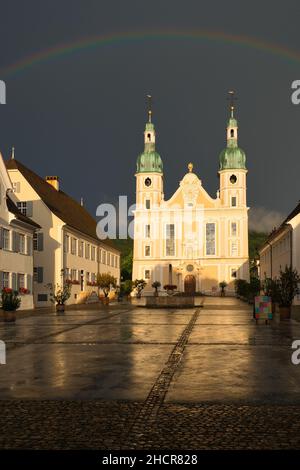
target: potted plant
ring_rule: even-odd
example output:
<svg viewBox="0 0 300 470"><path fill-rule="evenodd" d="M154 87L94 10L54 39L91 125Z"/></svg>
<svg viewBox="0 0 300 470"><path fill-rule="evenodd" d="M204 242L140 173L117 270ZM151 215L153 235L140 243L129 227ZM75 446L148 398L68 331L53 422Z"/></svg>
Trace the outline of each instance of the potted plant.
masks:
<svg viewBox="0 0 300 470"><path fill-rule="evenodd" d="M173 295L175 290L177 289L177 285L169 284L168 284L164 286L164 290L166 290L168 295Z"/></svg>
<svg viewBox="0 0 300 470"><path fill-rule="evenodd" d="M161 283L158 281L154 281L152 284L152 288L154 288L154 296L157 297L158 297L159 293L158 295L158 290L161 286Z"/></svg>
<svg viewBox="0 0 300 470"><path fill-rule="evenodd" d="M1 305L4 312L4 321L7 322L15 322L16 320L16 311L20 306L21 300L17 291L13 290L9 288L4 288L2 289L1 298Z"/></svg>
<svg viewBox="0 0 300 470"><path fill-rule="evenodd" d="M272 313L275 314L276 307L276 303L278 303L280 299L279 298L279 284L277 279L267 278L266 277L262 284L262 287L265 295L270 297L272 302Z"/></svg>
<svg viewBox="0 0 300 470"><path fill-rule="evenodd" d="M221 290L220 295L222 297L226 296L225 295L225 288L227 287L227 283L224 281L223 281L219 283L219 286Z"/></svg>
<svg viewBox="0 0 300 470"><path fill-rule="evenodd" d="M104 305L108 305L109 303L109 294L111 290L111 288L115 288L117 284L117 281L115 277L107 273L101 273L103 274L98 273L97 278L97 286L102 289L103 295L104 293L104 299L103 297L102 301Z"/></svg>
<svg viewBox="0 0 300 470"><path fill-rule="evenodd" d="M235 286L235 290L237 298L239 298L243 300L247 299L250 285L246 280L242 279L236 279L234 283Z"/></svg>
<svg viewBox="0 0 300 470"><path fill-rule="evenodd" d="M137 280L133 281L133 288L135 288L137 294L137 298L141 298L141 293L142 291L145 287L147 283L144 279L135 279Z"/></svg>
<svg viewBox="0 0 300 470"><path fill-rule="evenodd" d="M130 295L132 291L132 289L133 281L128 279L123 282L122 281L121 288L121 292L129 299L130 299Z"/></svg>
<svg viewBox="0 0 300 470"><path fill-rule="evenodd" d="M295 296L299 291L298 285L300 282L300 277L296 269L286 266L284 271L280 270L280 276L278 280L278 292L279 304L280 320L290 319L291 313L291 308L293 300Z"/></svg>
<svg viewBox="0 0 300 470"><path fill-rule="evenodd" d="M56 307L56 311L59 312L64 312L65 310L65 302L70 298L71 294L72 285L70 283L66 282L61 286L58 283L54 288L52 284L51 286L50 284L50 300Z"/></svg>

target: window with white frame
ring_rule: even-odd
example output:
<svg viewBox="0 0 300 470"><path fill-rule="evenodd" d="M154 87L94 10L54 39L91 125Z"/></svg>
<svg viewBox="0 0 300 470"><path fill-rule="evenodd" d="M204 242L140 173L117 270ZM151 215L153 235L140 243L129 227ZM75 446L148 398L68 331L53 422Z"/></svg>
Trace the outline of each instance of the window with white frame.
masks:
<svg viewBox="0 0 300 470"><path fill-rule="evenodd" d="M27 216L27 202L25 201L18 201L17 204L17 206L21 213L25 216Z"/></svg>
<svg viewBox="0 0 300 470"><path fill-rule="evenodd" d="M107 256L107 265L110 266L111 259L111 255L108 251Z"/></svg>
<svg viewBox="0 0 300 470"><path fill-rule="evenodd" d="M237 205L237 198L236 196L232 196L231 199L231 205L232 207L236 207Z"/></svg>
<svg viewBox="0 0 300 470"><path fill-rule="evenodd" d="M148 198L145 202L145 205L146 209L150 209L151 208L151 204L149 199Z"/></svg>
<svg viewBox="0 0 300 470"><path fill-rule="evenodd" d="M25 276L24 274L20 274L19 272L18 277L18 288L21 289L25 288Z"/></svg>
<svg viewBox="0 0 300 470"><path fill-rule="evenodd" d="M2 235L3 233L3 249L5 250L9 250L10 248L10 231L7 229L1 229L3 230Z"/></svg>
<svg viewBox="0 0 300 470"><path fill-rule="evenodd" d="M65 234L64 239L64 252L67 253L69 252L69 237L70 239L69 235Z"/></svg>
<svg viewBox="0 0 300 470"><path fill-rule="evenodd" d="M9 272L3 272L2 276L3 282L3 288L9 288L10 286L9 279L10 281L9 276Z"/></svg>
<svg viewBox="0 0 300 470"><path fill-rule="evenodd" d="M72 281L76 281L77 279L77 270L75 269L71 269L71 279Z"/></svg>
<svg viewBox="0 0 300 470"><path fill-rule="evenodd" d="M91 260L94 261L95 259L95 246L92 246L91 249Z"/></svg>
<svg viewBox="0 0 300 470"><path fill-rule="evenodd" d="M33 235L33 250L38 250L38 234L35 232Z"/></svg>
<svg viewBox="0 0 300 470"><path fill-rule="evenodd" d="M104 250L102 250L102 263L105 264L106 264L106 251Z"/></svg>
<svg viewBox="0 0 300 470"><path fill-rule="evenodd" d="M146 280L150 280L151 275L151 271L148 269L146 269L144 273L144 279Z"/></svg>
<svg viewBox="0 0 300 470"><path fill-rule="evenodd" d="M90 282L90 272L86 272L86 282Z"/></svg>
<svg viewBox="0 0 300 470"><path fill-rule="evenodd" d="M237 256L238 254L238 245L237 241L232 241L231 244L231 256Z"/></svg>
<svg viewBox="0 0 300 470"><path fill-rule="evenodd" d="M71 239L71 254L76 255L77 253L77 239L73 237Z"/></svg>
<svg viewBox="0 0 300 470"><path fill-rule="evenodd" d="M83 257L84 243L83 241L79 241L78 250L78 255L79 257Z"/></svg>
<svg viewBox="0 0 300 470"><path fill-rule="evenodd" d="M166 256L175 256L175 225L173 224L167 224L166 227Z"/></svg>
<svg viewBox="0 0 300 470"><path fill-rule="evenodd" d="M90 259L90 245L91 244L87 243L85 245L85 257L86 259Z"/></svg>
<svg viewBox="0 0 300 470"><path fill-rule="evenodd" d="M231 273L230 271L231 277L232 278L234 279L237 278L237 272L236 268L231 268Z"/></svg>
<svg viewBox="0 0 300 470"><path fill-rule="evenodd" d="M21 254L25 254L26 250L25 249L25 235L23 234L19 234L19 251Z"/></svg>
<svg viewBox="0 0 300 470"><path fill-rule="evenodd" d="M216 251L216 246L215 248L216 242L216 230L215 223L206 223L206 255L215 255Z"/></svg>
<svg viewBox="0 0 300 470"><path fill-rule="evenodd" d="M148 256L146 257L150 256L151 252L150 246L148 245L146 245L145 248L145 256Z"/></svg>
<svg viewBox="0 0 300 470"><path fill-rule="evenodd" d="M231 236L233 237L237 236L237 224L236 222L232 222L231 225Z"/></svg>
<svg viewBox="0 0 300 470"><path fill-rule="evenodd" d="M145 227L145 238L150 238L150 224L146 224Z"/></svg>

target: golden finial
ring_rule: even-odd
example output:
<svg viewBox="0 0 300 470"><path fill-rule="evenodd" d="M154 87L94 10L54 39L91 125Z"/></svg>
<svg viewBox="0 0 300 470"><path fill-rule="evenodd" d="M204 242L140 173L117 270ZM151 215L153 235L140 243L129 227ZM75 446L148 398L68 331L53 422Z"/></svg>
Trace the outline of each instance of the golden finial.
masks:
<svg viewBox="0 0 300 470"><path fill-rule="evenodd" d="M148 104L148 122L150 122L151 124L152 114L152 97L149 93L147 96Z"/></svg>
<svg viewBox="0 0 300 470"><path fill-rule="evenodd" d="M228 99L230 103L230 107L231 117L233 117L234 107L234 101L238 100L237 99L235 96L235 91L231 90L228 91L228 95L229 95L227 99Z"/></svg>
<svg viewBox="0 0 300 470"><path fill-rule="evenodd" d="M194 171L193 170L193 163L189 163L188 166L189 173L190 172Z"/></svg>

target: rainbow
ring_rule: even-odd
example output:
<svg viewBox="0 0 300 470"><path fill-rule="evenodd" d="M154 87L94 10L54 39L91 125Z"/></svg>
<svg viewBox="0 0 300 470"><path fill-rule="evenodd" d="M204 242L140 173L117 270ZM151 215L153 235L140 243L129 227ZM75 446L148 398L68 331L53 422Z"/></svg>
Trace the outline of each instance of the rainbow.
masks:
<svg viewBox="0 0 300 470"><path fill-rule="evenodd" d="M195 40L220 43L243 47L261 51L290 61L296 63L300 63L300 54L294 50L292 50L280 45L267 42L256 38L240 35L235 35L217 31L207 31L203 30L186 32L182 31L174 31L162 30L164 31L134 32L112 33L111 34L99 35L82 38L68 43L59 44L53 47L32 53L19 60L0 69L0 77L3 78L11 76L54 58L54 59L85 50L117 44L125 44L129 42L154 41L161 40L176 40L180 39L187 40Z"/></svg>

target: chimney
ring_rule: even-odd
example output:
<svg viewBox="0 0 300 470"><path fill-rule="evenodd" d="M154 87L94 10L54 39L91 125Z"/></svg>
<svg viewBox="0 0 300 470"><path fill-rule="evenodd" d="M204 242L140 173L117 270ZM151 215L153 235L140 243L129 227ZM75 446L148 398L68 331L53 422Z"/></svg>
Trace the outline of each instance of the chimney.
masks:
<svg viewBox="0 0 300 470"><path fill-rule="evenodd" d="M52 187L58 191L59 189L59 180L58 176L46 176L46 180Z"/></svg>

